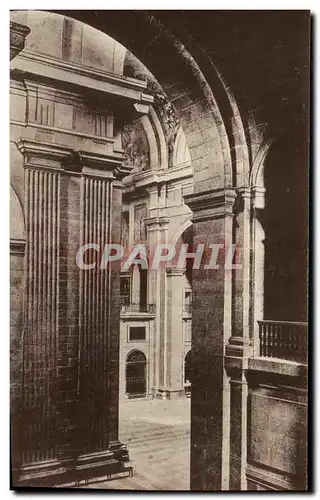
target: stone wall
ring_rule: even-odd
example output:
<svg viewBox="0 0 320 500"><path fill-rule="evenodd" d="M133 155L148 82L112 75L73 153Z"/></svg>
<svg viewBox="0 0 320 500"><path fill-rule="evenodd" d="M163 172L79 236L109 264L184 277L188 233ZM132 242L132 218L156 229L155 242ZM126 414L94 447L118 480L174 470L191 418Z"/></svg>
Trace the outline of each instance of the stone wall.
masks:
<svg viewBox="0 0 320 500"><path fill-rule="evenodd" d="M286 490L305 491L307 486L307 392L306 379L307 371L305 366L283 361L256 360L249 363L248 382L249 389L248 400L248 450L246 476L248 490Z"/></svg>

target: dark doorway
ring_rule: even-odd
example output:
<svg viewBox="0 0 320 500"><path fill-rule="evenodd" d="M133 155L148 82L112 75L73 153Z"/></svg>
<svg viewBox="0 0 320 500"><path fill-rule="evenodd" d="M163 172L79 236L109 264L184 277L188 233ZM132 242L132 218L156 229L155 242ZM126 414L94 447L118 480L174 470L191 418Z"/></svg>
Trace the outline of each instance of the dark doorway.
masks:
<svg viewBox="0 0 320 500"><path fill-rule="evenodd" d="M146 358L143 352L136 350L128 355L126 362L126 393L129 398L146 397Z"/></svg>
<svg viewBox="0 0 320 500"><path fill-rule="evenodd" d="M184 365L184 387L186 395L190 397L191 395L191 378L192 374L191 359L191 351L190 349L185 356Z"/></svg>
<svg viewBox="0 0 320 500"><path fill-rule="evenodd" d="M147 304L147 300L148 280L148 274L147 269L144 269L140 267L140 288L139 292L140 292L139 296L139 300L140 310L142 311L146 310Z"/></svg>

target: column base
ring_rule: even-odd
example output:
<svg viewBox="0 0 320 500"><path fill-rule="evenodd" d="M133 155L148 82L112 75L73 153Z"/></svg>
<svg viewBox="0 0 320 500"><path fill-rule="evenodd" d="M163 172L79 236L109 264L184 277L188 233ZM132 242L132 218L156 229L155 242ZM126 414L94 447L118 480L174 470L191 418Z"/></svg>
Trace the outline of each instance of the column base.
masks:
<svg viewBox="0 0 320 500"><path fill-rule="evenodd" d="M147 400L152 399L155 397L153 393L152 392L144 395L140 395L138 396L125 394L123 398L119 399L122 403L130 401L130 402L135 401Z"/></svg>
<svg viewBox="0 0 320 500"><path fill-rule="evenodd" d="M21 487L46 486L51 486L56 484L58 478L63 476L67 470L67 464L63 463L59 460L45 460L47 461L35 462L30 464L24 465L18 470L12 472L13 476L17 478L15 483L11 485L13 489Z"/></svg>
<svg viewBox="0 0 320 500"><path fill-rule="evenodd" d="M129 455L126 445L118 441L110 443L108 450L78 456L76 460L71 459L62 461L56 460L50 460L31 464L24 466L20 469L19 478L16 484L11 485L13 489L21 487L48 487L53 486L60 487L67 486L71 487L83 481L87 482L91 479L96 478L100 478L123 472L131 468L125 464L129 461Z"/></svg>
<svg viewBox="0 0 320 500"><path fill-rule="evenodd" d="M175 390L159 389L156 395L157 400L158 399L167 400L175 400L185 396L185 390L183 389Z"/></svg>

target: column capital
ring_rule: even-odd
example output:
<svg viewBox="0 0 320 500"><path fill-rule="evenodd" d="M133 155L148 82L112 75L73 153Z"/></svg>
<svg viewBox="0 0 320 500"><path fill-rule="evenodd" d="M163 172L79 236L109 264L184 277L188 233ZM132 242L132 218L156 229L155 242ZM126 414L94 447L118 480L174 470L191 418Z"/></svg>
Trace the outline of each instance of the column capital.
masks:
<svg viewBox="0 0 320 500"><path fill-rule="evenodd" d="M265 195L266 189L262 187L257 186L253 186L255 187L252 187L252 191L253 197L252 195L253 204L253 208L256 208L263 209L265 205Z"/></svg>
<svg viewBox="0 0 320 500"><path fill-rule="evenodd" d="M25 43L25 38L31 31L29 27L15 22L10 21L10 61L16 56L24 49Z"/></svg>
<svg viewBox="0 0 320 500"><path fill-rule="evenodd" d="M264 194L266 191L267 190L263 187L259 186L253 186L251 189L253 193L258 194Z"/></svg>
<svg viewBox="0 0 320 500"><path fill-rule="evenodd" d="M165 217L164 215L159 217L159 222L161 229L167 229L168 226L170 222L170 218L166 216Z"/></svg>
<svg viewBox="0 0 320 500"><path fill-rule="evenodd" d="M249 214L250 207L250 203L253 196L252 188L247 186L244 186L237 188L236 193L237 191L237 198L235 202L234 214L236 216L240 214L246 210Z"/></svg>
<svg viewBox="0 0 320 500"><path fill-rule="evenodd" d="M63 145L55 144L48 142L40 141L32 139L26 138L19 138L16 142L17 147L20 152L25 158L25 167L29 166L33 166L33 160L50 160L56 162L56 168L60 168L60 163L63 158L70 156L73 152L73 148Z"/></svg>
<svg viewBox="0 0 320 500"><path fill-rule="evenodd" d="M148 228L148 230L152 230L160 228L159 227L159 217L150 217L143 220Z"/></svg>
<svg viewBox="0 0 320 500"><path fill-rule="evenodd" d="M237 188L237 193L244 199L249 199L251 198L253 193L253 189L250 187L245 186Z"/></svg>
<svg viewBox="0 0 320 500"><path fill-rule="evenodd" d="M184 197L185 202L193 212L192 220L195 222L199 221L210 220L229 216L233 217L233 210L237 194L233 188L220 188L210 190L200 193L191 194Z"/></svg>
<svg viewBox="0 0 320 500"><path fill-rule="evenodd" d="M122 162L122 157L115 157L112 155L101 154L84 151L75 151L80 160L80 164L82 167L81 171L83 175L92 176L112 178L118 177L119 173L119 168Z"/></svg>
<svg viewBox="0 0 320 500"><path fill-rule="evenodd" d="M149 195L154 194L158 194L158 185L156 182L146 186L145 188Z"/></svg>
<svg viewBox="0 0 320 500"><path fill-rule="evenodd" d="M89 176L95 176L114 179L117 174L117 170L121 163L122 159L111 155L104 155L87 151L77 150L71 147L59 144L41 141L28 138L20 138L15 142L20 152L25 158L25 167L34 167L48 169L58 170L73 174L81 174Z"/></svg>

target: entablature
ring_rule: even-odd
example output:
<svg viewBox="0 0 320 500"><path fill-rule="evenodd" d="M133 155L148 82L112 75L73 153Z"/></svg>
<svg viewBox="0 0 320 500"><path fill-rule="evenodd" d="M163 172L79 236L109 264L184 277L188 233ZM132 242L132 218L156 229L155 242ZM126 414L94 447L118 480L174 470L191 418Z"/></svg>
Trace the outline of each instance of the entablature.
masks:
<svg viewBox="0 0 320 500"><path fill-rule="evenodd" d="M80 88L114 95L129 99L140 105L148 105L153 103L153 97L146 92L147 88L146 82L128 77L121 76L96 69L92 69L50 57L34 53L30 51L24 51L11 62L11 76L18 79L21 75L37 80L62 84L79 89ZM139 111L145 113L146 109L140 107Z"/></svg>
<svg viewBox="0 0 320 500"><path fill-rule="evenodd" d="M124 187L124 191L128 193L140 188L147 188L153 186L171 185L181 183L186 186L192 183L193 174L191 164L184 164L164 170L149 170L133 174L129 176L123 181Z"/></svg>
<svg viewBox="0 0 320 500"><path fill-rule="evenodd" d="M112 155L98 153L85 150L76 150L70 146L28 139L24 138L20 138L16 142L17 147L24 158L24 166L30 168L38 168L48 170L52 170L76 174L105 177L112 179L117 176L118 170L121 166L123 158Z"/></svg>

